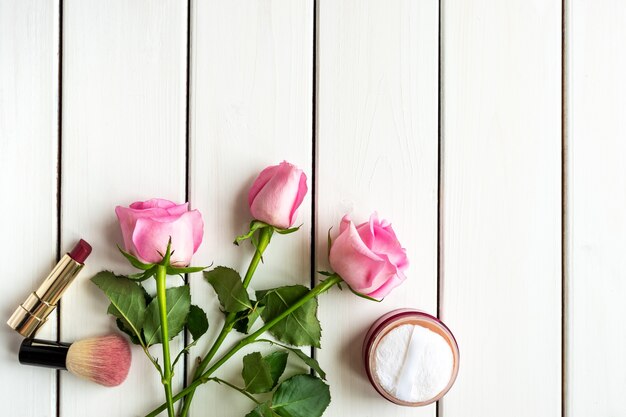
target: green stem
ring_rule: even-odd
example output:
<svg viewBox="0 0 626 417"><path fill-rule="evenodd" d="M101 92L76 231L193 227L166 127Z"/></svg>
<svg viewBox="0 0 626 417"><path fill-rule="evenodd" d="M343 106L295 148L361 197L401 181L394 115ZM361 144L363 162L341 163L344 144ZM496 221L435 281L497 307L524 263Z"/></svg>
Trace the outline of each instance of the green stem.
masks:
<svg viewBox="0 0 626 417"><path fill-rule="evenodd" d="M236 313L228 313L223 326L215 341L206 355L199 364L194 374L194 380L200 377L221 346L225 339L232 329L235 323ZM258 266L262 259L263 254L270 242L273 232L272 227L266 227L259 230L259 240L254 254L244 278L243 283L244 288L247 288ZM193 389L186 398L180 414L181 417L186 417L189 411L190 405L194 395L195 389Z"/></svg>
<svg viewBox="0 0 626 417"><path fill-rule="evenodd" d="M164 387L167 407L169 417L175 416L171 385L172 377L172 372L169 345L169 337L167 317L166 294L166 266L162 265L158 265L156 274L157 296L160 317L161 331L161 336L163 355L163 374L162 383Z"/></svg>
<svg viewBox="0 0 626 417"><path fill-rule="evenodd" d="M229 359L241 349L247 345L255 341L261 334L270 329L303 305L311 299L327 291L333 286L342 281L341 277L335 274L322 281L296 302L282 313L255 332L242 339L216 362L205 372L198 377L186 388L181 391L172 398L175 402L179 400L195 390L200 385L209 381L212 374ZM150 413L145 417L155 417L166 408L165 403Z"/></svg>
<svg viewBox="0 0 626 417"><path fill-rule="evenodd" d="M238 387L233 384L229 383L229 382L216 377L213 377L208 379L210 381L214 381L218 383L223 384L239 392L244 395L257 404L262 404L257 399L247 392L242 388Z"/></svg>
<svg viewBox="0 0 626 417"><path fill-rule="evenodd" d="M266 227L259 230L259 241L256 247L255 253L246 272L243 282L244 288L247 288L259 263L261 262L263 254L270 242L274 230L270 227Z"/></svg>

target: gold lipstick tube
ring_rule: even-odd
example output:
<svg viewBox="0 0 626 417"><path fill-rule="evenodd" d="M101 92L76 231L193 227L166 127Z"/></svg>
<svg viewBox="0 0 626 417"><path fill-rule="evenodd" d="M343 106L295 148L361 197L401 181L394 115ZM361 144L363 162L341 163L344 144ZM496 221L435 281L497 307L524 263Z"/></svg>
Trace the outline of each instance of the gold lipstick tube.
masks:
<svg viewBox="0 0 626 417"><path fill-rule="evenodd" d="M46 322L48 317L56 307L58 302L65 291L84 266L84 262L91 252L91 247L88 243L81 239L71 252L64 255L45 279L38 289L29 295L25 301L18 307L7 322L9 326L25 337L32 337L41 326Z"/></svg>

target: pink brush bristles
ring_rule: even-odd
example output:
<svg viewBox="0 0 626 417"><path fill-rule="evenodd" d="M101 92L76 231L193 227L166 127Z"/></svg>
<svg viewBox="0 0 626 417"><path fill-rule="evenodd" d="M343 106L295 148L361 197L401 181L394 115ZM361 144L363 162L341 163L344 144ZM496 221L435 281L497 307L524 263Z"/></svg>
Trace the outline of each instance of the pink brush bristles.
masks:
<svg viewBox="0 0 626 417"><path fill-rule="evenodd" d="M122 336L113 334L108 336L90 338L78 341L71 345L68 352L66 362L67 369L76 375L93 381L99 384L110 387L120 385L126 378L129 371L131 360L131 353L129 344Z"/></svg>

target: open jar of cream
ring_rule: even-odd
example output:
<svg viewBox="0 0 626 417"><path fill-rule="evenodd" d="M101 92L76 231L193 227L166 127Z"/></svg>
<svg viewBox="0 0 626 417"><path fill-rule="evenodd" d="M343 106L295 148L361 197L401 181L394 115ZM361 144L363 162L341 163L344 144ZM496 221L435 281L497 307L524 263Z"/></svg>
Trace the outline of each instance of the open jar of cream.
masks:
<svg viewBox="0 0 626 417"><path fill-rule="evenodd" d="M454 383L459 370L459 349L453 334L439 319L421 311L412 309L399 309L388 313L379 318L370 328L365 338L363 346L363 356L367 375L371 383L378 393L393 403L406 406L423 406L433 403L445 395Z"/></svg>

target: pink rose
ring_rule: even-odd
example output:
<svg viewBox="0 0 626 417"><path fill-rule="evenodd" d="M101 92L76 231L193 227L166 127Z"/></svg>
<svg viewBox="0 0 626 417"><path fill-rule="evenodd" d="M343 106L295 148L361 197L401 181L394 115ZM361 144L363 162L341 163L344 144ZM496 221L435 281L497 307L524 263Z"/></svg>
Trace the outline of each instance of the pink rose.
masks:
<svg viewBox="0 0 626 417"><path fill-rule="evenodd" d="M373 213L368 222L355 226L346 214L342 220L339 235L332 244L329 259L332 268L355 291L373 298L382 299L406 279L404 272L408 266L408 259L389 222L378 219L377 213Z"/></svg>
<svg viewBox="0 0 626 417"><path fill-rule="evenodd" d="M204 224L200 212L196 210L188 211L188 203L178 205L168 200L160 199L152 199L144 202L135 202L128 207L116 206L115 211L119 221L126 251L130 253L145 263L157 263L161 261L166 251L168 242L171 236L172 242L171 249L173 253L170 260L171 264L177 266L185 266L189 265L192 255L196 252L202 241Z"/></svg>
<svg viewBox="0 0 626 417"><path fill-rule="evenodd" d="M267 167L262 171L254 182L249 192L248 199L251 213L254 218L276 227L286 229L293 225L296 217L297 210L307 193L306 176L301 169L283 160L279 165Z"/></svg>

